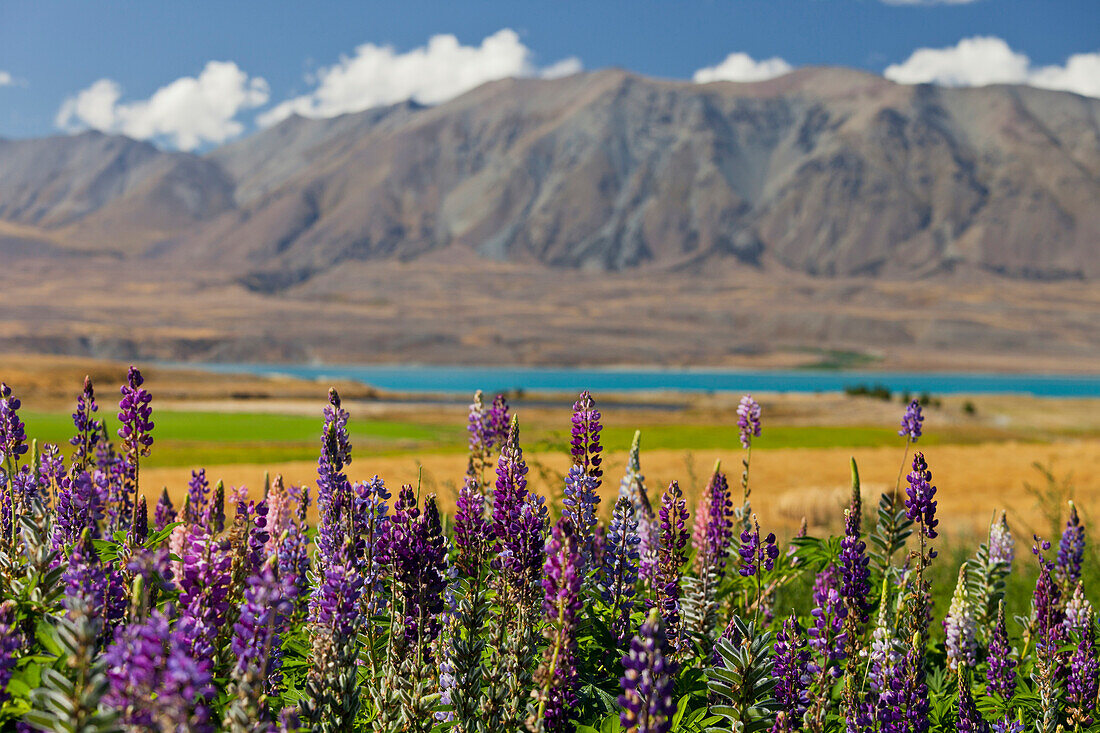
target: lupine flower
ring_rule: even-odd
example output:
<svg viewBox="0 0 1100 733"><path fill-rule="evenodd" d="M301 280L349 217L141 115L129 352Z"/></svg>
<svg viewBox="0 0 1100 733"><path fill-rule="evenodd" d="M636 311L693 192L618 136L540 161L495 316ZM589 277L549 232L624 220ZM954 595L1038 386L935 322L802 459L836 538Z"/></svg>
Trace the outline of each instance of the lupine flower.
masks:
<svg viewBox="0 0 1100 733"><path fill-rule="evenodd" d="M860 539L860 523L861 505L856 488L852 504L845 514L845 537L841 540L840 561L843 574L840 593L849 611L850 623L849 633L858 634L862 625L867 623L871 606L870 593L871 589L870 580L869 558L866 553L866 543Z"/></svg>
<svg viewBox="0 0 1100 733"><path fill-rule="evenodd" d="M494 441L496 437L489 423L489 413L483 401L483 394L481 390L476 390L473 403L469 407L467 428L468 434L468 445L472 478L479 479L484 466L488 463Z"/></svg>
<svg viewBox="0 0 1100 733"><path fill-rule="evenodd" d="M957 584L946 616L943 621L946 640L946 646L949 669L955 670L962 666L970 667L975 666L977 659L976 623L967 588L966 567L965 562L960 568Z"/></svg>
<svg viewBox="0 0 1100 733"><path fill-rule="evenodd" d="M620 497L616 504L608 531L600 584L600 588L603 599L611 608L613 616L613 629L621 639L625 637L629 624L629 616L633 608L636 589L639 541L634 508L628 499Z"/></svg>
<svg viewBox="0 0 1100 733"><path fill-rule="evenodd" d="M922 424L924 420L920 403L916 400L912 400L908 406L901 420L901 428L898 432L899 436L906 437L909 442L917 442L922 434Z"/></svg>
<svg viewBox="0 0 1100 733"><path fill-rule="evenodd" d="M218 540L201 527L193 526L187 530L178 579L180 590L180 626L187 629L189 647L197 658L211 658L215 652L214 641L226 622L230 603L232 558L228 542Z"/></svg>
<svg viewBox="0 0 1100 733"><path fill-rule="evenodd" d="M542 498L527 491L527 468L519 443L518 420L514 417L498 463L492 520L493 533L500 546L500 563L505 575L505 582L516 590L528 589L536 585L543 561L543 547L547 512Z"/></svg>
<svg viewBox="0 0 1100 733"><path fill-rule="evenodd" d="M39 463L37 467L37 479L38 487L48 498L51 493L59 489L67 474L64 461L59 448L56 444L48 443L44 446L39 458Z"/></svg>
<svg viewBox="0 0 1100 733"><path fill-rule="evenodd" d="M696 570L702 572L704 568L714 568L720 577L724 575L726 559L733 537L733 507L725 474L716 470L712 476L701 500L701 513L696 513L696 524L702 523L701 544L696 545Z"/></svg>
<svg viewBox="0 0 1100 733"><path fill-rule="evenodd" d="M489 409L487 422L488 434L491 438L489 447L503 444L507 438L511 422L507 400L503 394L498 394Z"/></svg>
<svg viewBox="0 0 1100 733"><path fill-rule="evenodd" d="M70 444L75 447L72 463L72 474L90 469L93 463L95 451L103 429L103 422L95 419L95 415L98 410L94 395L94 390L90 377L86 376L84 382L83 393L78 397L76 411L72 415L76 435L70 439Z"/></svg>
<svg viewBox="0 0 1100 733"><path fill-rule="evenodd" d="M0 466L6 464L15 465L28 450L25 425L17 413L21 406L21 401L13 395L11 388L5 383L0 382Z"/></svg>
<svg viewBox="0 0 1100 733"><path fill-rule="evenodd" d="M912 465L914 470L906 476L909 484L905 505L907 518L920 525L925 536L930 539L937 537L936 528L939 522L935 517L937 503L934 499L936 492L936 487L931 485L932 475L922 452L917 452L914 456Z"/></svg>
<svg viewBox="0 0 1100 733"><path fill-rule="evenodd" d="M0 604L0 704L6 702L10 697L6 690L8 683L12 677L16 661L16 653L24 647L24 636L20 633L15 615L15 601L7 600Z"/></svg>
<svg viewBox="0 0 1100 733"><path fill-rule="evenodd" d="M889 688L889 680L895 676L896 670L903 656L900 650L900 644L887 617L887 606L884 602L880 609L879 617L871 638L871 643L868 658L868 668L867 679L870 690L877 694L886 692Z"/></svg>
<svg viewBox="0 0 1100 733"><path fill-rule="evenodd" d="M774 533L770 533L761 541L759 525L754 514L753 516L753 530L742 531L739 552L742 561L738 572L744 577L755 576L759 571L770 572L779 553Z"/></svg>
<svg viewBox="0 0 1100 733"><path fill-rule="evenodd" d="M576 464L570 469L565 481L562 515L569 518L575 529L575 533L585 555L590 557L593 531L598 522L597 515L600 498L597 492L599 485L599 479L586 473L581 464Z"/></svg>
<svg viewBox="0 0 1100 733"><path fill-rule="evenodd" d="M640 466L640 431L636 431L629 451L625 473L620 482L619 497L625 497L632 503L638 525L639 547L639 576L648 583L652 578L656 567L658 544L658 526L649 500L644 478Z"/></svg>
<svg viewBox="0 0 1100 733"><path fill-rule="evenodd" d="M618 701L621 708L620 721L626 733L666 733L671 730L671 720L676 711L676 704L673 694L677 664L670 659L670 653L658 611L654 608L631 641L629 652L623 657L624 676L621 680L623 692Z"/></svg>
<svg viewBox="0 0 1100 733"><path fill-rule="evenodd" d="M56 549L73 544L85 530L90 532L93 539L97 538L99 531L98 524L103 515L103 510L100 493L87 472L81 472L65 482L58 494L54 522L53 548Z"/></svg>
<svg viewBox="0 0 1100 733"><path fill-rule="evenodd" d="M457 498L454 526L454 544L458 551L456 566L459 572L466 577L471 577L476 574L485 558L487 549L492 541L490 526L485 517L485 499L472 478L467 476Z"/></svg>
<svg viewBox="0 0 1100 733"><path fill-rule="evenodd" d="M207 479L205 469L194 470L189 481L183 521L189 523L197 523L206 521L208 509L210 490L210 485Z"/></svg>
<svg viewBox="0 0 1100 733"><path fill-rule="evenodd" d="M1061 591L1053 576L1056 564L1046 560L1043 553L1050 548L1050 543L1036 537L1033 552L1039 563L1039 574L1033 594L1032 615L1037 637L1055 643L1061 638L1062 625L1064 618L1064 611L1061 605Z"/></svg>
<svg viewBox="0 0 1100 733"><path fill-rule="evenodd" d="M566 517L554 525L548 546L542 586L544 591L543 608L548 624L544 632L548 645L544 652L543 660L534 678L537 688L535 695L538 707L536 714L531 722L537 726L541 718L543 729L552 733L571 730L570 717L578 702L577 689L578 684L576 627L577 617L582 605L580 595L584 559L578 539L574 536L571 521Z"/></svg>
<svg viewBox="0 0 1100 733"><path fill-rule="evenodd" d="M813 591L813 607L811 614L814 619L814 625L807 630L809 645L817 656L810 666L811 673L816 675L827 671L832 677L839 677L840 669L836 664L845 658L845 649L846 639L843 628L847 610L843 604L837 587L839 573L835 565L830 565L817 575Z"/></svg>
<svg viewBox="0 0 1100 733"><path fill-rule="evenodd" d="M294 513L291 499L281 475L276 475L272 481L265 497L268 506L267 525L269 536L267 551L270 555L278 543L279 537L285 532L292 522Z"/></svg>
<svg viewBox="0 0 1100 733"><path fill-rule="evenodd" d="M133 516L127 536L128 544L132 547L143 544L148 538L148 513L146 500L144 495L141 495L135 504Z"/></svg>
<svg viewBox="0 0 1100 733"><path fill-rule="evenodd" d="M404 613L406 642L413 643L418 640L422 643L421 658L427 659L427 646L438 636L441 626L438 616L443 610L443 593L446 587L444 572L446 548L434 495L429 495L425 501L423 515L416 511L415 500L410 487L404 487L398 503L403 507L399 516L396 512L390 546L397 569L396 581L401 590L401 603L394 611Z"/></svg>
<svg viewBox="0 0 1100 733"><path fill-rule="evenodd" d="M1017 663L1008 636L1003 601L999 607L997 619L990 640L987 657L988 665L986 673L987 687L987 693L996 693L1007 699L1011 698L1015 691L1016 685L1016 667Z"/></svg>
<svg viewBox="0 0 1100 733"><path fill-rule="evenodd" d="M737 408L738 422L741 443L744 449L750 449L752 438L761 436L761 407L750 395L744 395L741 399Z"/></svg>
<svg viewBox="0 0 1100 733"><path fill-rule="evenodd" d="M992 523L990 527L988 547L991 561L1002 564L1010 570L1014 560L1015 541L1007 522L1006 513L1002 511L999 520Z"/></svg>
<svg viewBox="0 0 1100 733"><path fill-rule="evenodd" d="M993 722L991 729L994 733L1023 733L1025 727L1022 722L1006 713L1001 719Z"/></svg>
<svg viewBox="0 0 1100 733"><path fill-rule="evenodd" d="M680 589L681 569L686 559L686 547L688 539L686 524L689 517L685 500L677 482L672 481L662 496L660 509L658 513L660 530L657 566L654 585L656 604L660 611L668 637L674 649L679 649L681 640Z"/></svg>
<svg viewBox="0 0 1100 733"><path fill-rule="evenodd" d="M309 549L309 541L304 524L295 523L290 525L280 538L276 551L279 575L296 588L296 596L298 606L307 595L309 583L310 558Z"/></svg>
<svg viewBox="0 0 1100 733"><path fill-rule="evenodd" d="M972 695L969 679L965 666L960 665L958 669L958 688L956 733L988 733L989 726L977 708Z"/></svg>
<svg viewBox="0 0 1100 733"><path fill-rule="evenodd" d="M150 405L151 395L143 386L144 380L139 370L132 366L128 369L127 382L120 390L122 398L119 404L118 419L121 425L118 434L131 458L148 456L153 440L151 432L155 424L151 421L152 409Z"/></svg>
<svg viewBox="0 0 1100 733"><path fill-rule="evenodd" d="M166 488L162 492L154 511L154 529L158 532L163 530L169 525L176 521L176 513Z"/></svg>
<svg viewBox="0 0 1100 733"><path fill-rule="evenodd" d="M1070 514L1060 540L1055 569L1055 577L1065 594L1069 594L1069 589L1074 588L1081 577L1081 569L1084 556L1085 544L1085 534L1075 505L1070 501Z"/></svg>
<svg viewBox="0 0 1100 733"><path fill-rule="evenodd" d="M360 616L358 607L362 586L362 577L356 570L350 556L350 548L346 544L336 555L332 564L323 570L323 574L314 588L311 603L311 620L315 627L334 640L341 640L352 638L358 627Z"/></svg>
<svg viewBox="0 0 1100 733"><path fill-rule="evenodd" d="M209 502L206 508L206 512L199 522L210 531L215 533L219 533L223 531L225 527L225 520L226 516L225 509L225 491L224 484L219 480L212 489Z"/></svg>
<svg viewBox="0 0 1100 733"><path fill-rule="evenodd" d="M297 590L293 584L280 577L271 565L267 564L256 574L249 577L230 645L236 662L233 674L240 679L263 680L268 692L277 692L281 687L281 635L287 619L294 611L294 600Z"/></svg>
<svg viewBox="0 0 1100 733"><path fill-rule="evenodd" d="M810 654L807 648L804 632L795 615L791 614L777 633L773 651L773 675L776 681L775 696L781 707L796 717L800 717L805 711L809 701L807 693L809 678L809 668Z"/></svg>
<svg viewBox="0 0 1100 733"><path fill-rule="evenodd" d="M602 462L600 436L602 428L600 412L596 409L590 392L584 390L573 407L571 435L571 453L574 464L580 466L584 475L595 478L597 490L603 473L601 466Z"/></svg>
<svg viewBox="0 0 1100 733"><path fill-rule="evenodd" d="M1082 582L1078 583L1070 600L1065 607L1065 615L1063 626L1067 632L1080 631L1093 619L1093 610L1091 604L1084 595Z"/></svg>
<svg viewBox="0 0 1100 733"><path fill-rule="evenodd" d="M1087 726L1092 724L1100 685L1100 661L1098 661L1095 640L1095 627L1090 608L1083 610L1083 617L1077 631L1077 643L1076 648L1070 660L1069 674L1066 689L1067 694L1066 705L1073 721Z"/></svg>

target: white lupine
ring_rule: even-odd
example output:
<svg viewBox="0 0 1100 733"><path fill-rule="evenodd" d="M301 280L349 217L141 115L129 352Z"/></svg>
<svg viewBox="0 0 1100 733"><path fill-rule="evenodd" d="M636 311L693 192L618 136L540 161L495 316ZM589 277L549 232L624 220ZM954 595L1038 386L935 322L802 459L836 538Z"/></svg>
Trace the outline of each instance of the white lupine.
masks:
<svg viewBox="0 0 1100 733"><path fill-rule="evenodd" d="M966 564L960 568L958 580L947 615L943 622L946 638L947 655L950 669L956 670L960 662L968 666L975 666L977 659L976 622L966 586Z"/></svg>
<svg viewBox="0 0 1100 733"><path fill-rule="evenodd" d="M990 527L988 547L991 561L1004 563L1010 569L1014 559L1015 540L1008 526L1005 512L1002 512L1000 518L992 523Z"/></svg>

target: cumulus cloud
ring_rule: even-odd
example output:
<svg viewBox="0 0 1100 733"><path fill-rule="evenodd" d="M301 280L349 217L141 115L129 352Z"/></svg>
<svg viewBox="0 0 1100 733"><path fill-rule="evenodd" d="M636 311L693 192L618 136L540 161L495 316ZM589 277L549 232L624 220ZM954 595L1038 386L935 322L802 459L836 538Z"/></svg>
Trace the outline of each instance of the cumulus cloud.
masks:
<svg viewBox="0 0 1100 733"><path fill-rule="evenodd" d="M510 77L539 76L553 78L575 73L583 68L577 58L567 58L544 68L535 66L532 52L523 44L515 31L505 28L483 39L479 46L463 46L454 35L442 34L431 37L426 45L404 52L398 52L393 47L368 43L358 46L351 56L342 56L338 62L317 72L314 91L285 101L258 117L259 124L266 126L274 124L293 114L316 118L329 117L411 99L422 104L436 104L446 101L489 81Z"/></svg>
<svg viewBox="0 0 1100 733"><path fill-rule="evenodd" d="M14 77L8 72L0 69L0 87L9 86L14 85Z"/></svg>
<svg viewBox="0 0 1100 733"><path fill-rule="evenodd" d="M221 143L243 132L245 126L235 118L241 111L265 104L270 97L267 82L259 77L251 77L232 62L210 61L197 77L182 77L158 89L147 99L121 103L122 89L118 83L110 79L101 79L63 102L56 118L57 127L71 131L93 128L106 132L120 133L142 140L154 139L184 150L191 150L207 143Z"/></svg>
<svg viewBox="0 0 1100 733"><path fill-rule="evenodd" d="M719 81L752 82L766 80L783 75L791 71L792 67L784 59L777 57L757 61L745 53L738 52L729 54L721 63L714 66L701 68L694 73L693 80L697 83L705 83Z"/></svg>
<svg viewBox="0 0 1100 733"><path fill-rule="evenodd" d="M1070 57L1064 65L1034 67L1027 55L1014 50L1001 38L980 36L961 40L953 47L933 49L924 48L914 51L904 63L889 65L883 73L886 78L902 84L933 83L949 86L978 86L1002 83L1026 84L1038 87L1075 92L1087 96L1100 97L1100 52L1077 54Z"/></svg>

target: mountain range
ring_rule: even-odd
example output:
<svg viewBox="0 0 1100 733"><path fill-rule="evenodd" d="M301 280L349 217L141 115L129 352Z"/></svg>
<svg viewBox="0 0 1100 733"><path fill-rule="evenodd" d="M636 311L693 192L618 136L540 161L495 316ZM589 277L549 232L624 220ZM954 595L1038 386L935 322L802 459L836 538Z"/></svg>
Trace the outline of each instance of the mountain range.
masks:
<svg viewBox="0 0 1100 733"><path fill-rule="evenodd" d="M993 283L1009 297L1045 284L1090 283L1100 276L1100 100L1011 84L968 89L899 85L872 74L839 68L809 68L763 82L694 84L606 69L553 80L509 79L487 84L437 107L405 103L329 119L293 118L201 155L164 151L146 142L94 132L32 140L0 140L0 257L59 284L74 265L87 272L126 269L139 279L237 290L261 311L324 298L358 299L348 272L464 272L509 267L547 284L582 276L608 299L621 284L722 277L744 282L757 278L834 294L842 281L908 285ZM790 348L830 349L853 344L807 327L787 341ZM1100 356L1098 339L1077 334L1064 344L1076 353ZM236 358L236 353L182 349L161 354L186 358ZM265 352L264 358L318 358L315 349ZM906 338L905 329L892 336L868 336L872 347L886 349ZM447 281L451 301L474 297L458 282ZM0 320L0 345L31 347L5 334ZM840 313L848 302L826 300L820 307ZM49 350L88 350L78 344L59 342ZM992 349L1011 350L1011 339L998 338ZM131 316L121 316L113 328L125 331ZM478 360L460 349L455 361ZM724 360L703 350L701 361ZM667 361L656 348L646 358Z"/></svg>

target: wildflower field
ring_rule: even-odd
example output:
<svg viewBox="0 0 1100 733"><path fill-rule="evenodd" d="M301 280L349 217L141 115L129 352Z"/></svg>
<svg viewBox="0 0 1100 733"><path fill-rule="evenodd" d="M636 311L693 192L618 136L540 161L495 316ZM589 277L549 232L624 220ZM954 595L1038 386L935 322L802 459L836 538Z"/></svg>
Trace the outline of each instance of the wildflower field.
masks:
<svg viewBox="0 0 1100 733"><path fill-rule="evenodd" d="M847 508L838 512L839 537L806 529L779 540L777 519L753 511L753 444L768 432L758 403L744 396L730 430L743 450L708 469L697 487L646 482L637 436L606 431L592 395L581 393L568 428L570 469L549 498L530 490L520 421L503 398L473 398L454 513L447 517L425 484L387 485L384 476L354 476L348 414L334 389L312 428L318 436L316 476L298 485L277 475L254 497L196 469L181 502L147 482L155 444L152 400L139 371L131 366L117 408L117 430L108 430L88 379L68 426L42 419L43 435L28 435L20 400L6 384L0 391L0 726L19 731L599 731L1016 731L1099 730L1096 616L1085 594L1096 575L1081 516L1073 503L1058 508L1059 536L1015 539L1002 508L991 506L989 532L969 547L940 536L935 447L929 447L919 402L904 408L895 445L901 464L867 481L885 489L869 499L854 459ZM434 442L439 434L389 422L358 430ZM168 421L168 435L178 441L207 428L194 416ZM628 452L622 478L604 475L608 445ZM279 436L301 434L300 420L251 425ZM687 439L670 426L660 441L682 447Z"/></svg>

